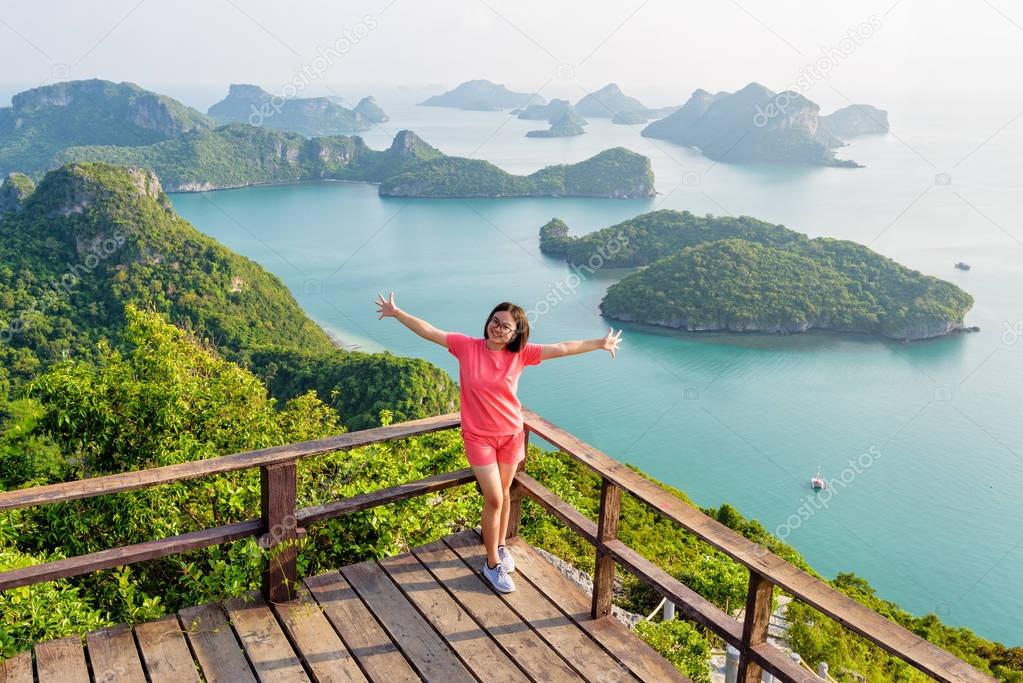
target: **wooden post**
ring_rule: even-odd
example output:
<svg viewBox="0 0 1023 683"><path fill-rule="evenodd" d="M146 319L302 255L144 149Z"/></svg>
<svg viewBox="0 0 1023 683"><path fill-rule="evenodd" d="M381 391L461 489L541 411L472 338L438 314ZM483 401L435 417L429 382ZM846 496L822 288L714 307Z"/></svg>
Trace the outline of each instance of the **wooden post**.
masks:
<svg viewBox="0 0 1023 683"><path fill-rule="evenodd" d="M280 464L261 467L261 510L264 529L261 544L268 552L268 560L263 574L262 591L266 601L277 603L293 600L298 576L296 567L297 549L294 542L298 537L296 510L296 466L294 462Z"/></svg>
<svg viewBox="0 0 1023 683"><path fill-rule="evenodd" d="M611 611L615 564L612 558L598 548L596 554L591 615L595 619L609 615ZM605 478L602 482L602 486L597 535L598 542L617 539L620 515L620 488Z"/></svg>
<svg viewBox="0 0 1023 683"><path fill-rule="evenodd" d="M762 667L751 660L750 649L767 641L774 585L767 579L751 570L746 604L737 680L738 683L760 683L763 675Z"/></svg>
<svg viewBox="0 0 1023 683"><path fill-rule="evenodd" d="M523 495L523 490L519 482L513 480L510 489L510 502L509 519L507 529L506 540L512 539L517 537L521 519L521 506ZM529 435L529 430L525 427L524 444L524 455L528 457ZM517 472L524 471L525 457L518 465Z"/></svg>

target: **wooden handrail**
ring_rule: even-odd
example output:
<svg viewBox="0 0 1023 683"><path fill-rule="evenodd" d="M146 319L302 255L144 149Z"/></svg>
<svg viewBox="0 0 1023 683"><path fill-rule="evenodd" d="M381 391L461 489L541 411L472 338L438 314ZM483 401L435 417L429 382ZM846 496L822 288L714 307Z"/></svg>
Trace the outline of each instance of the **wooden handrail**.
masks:
<svg viewBox="0 0 1023 683"><path fill-rule="evenodd" d="M449 414L348 433L337 436L160 467L4 492L0 492L0 511L43 505L122 492L245 469L282 464L313 456L454 428L460 425L459 413Z"/></svg>
<svg viewBox="0 0 1023 683"><path fill-rule="evenodd" d="M597 449L531 411L524 410L526 428L588 467L604 480L619 487L657 512L748 568L751 576L751 592L759 596L753 604L759 609L747 612L748 629L744 629L739 655L755 658L755 650L762 650L760 624L767 587L777 586L858 634L939 681L959 682L995 680L894 622L887 619L691 506ZM753 680L756 667L752 667L749 680Z"/></svg>
<svg viewBox="0 0 1023 683"><path fill-rule="evenodd" d="M599 584L595 582L593 610L602 615L609 609L613 562L623 566L678 606L682 615L706 627L740 650L741 681L759 681L761 669L788 681L804 681L802 669L766 640L765 619L775 585L940 681L990 681L994 680L902 627L886 619L687 504L615 460L526 409L526 428L593 470L602 480L601 518L596 524L520 470L513 485L516 502L523 495L529 496L596 547ZM0 511L104 495L256 467L262 468L262 518L46 563L0 573L0 591L166 556L262 534L262 546L279 552L264 576L264 592L273 599L287 599L295 582L294 549L286 542L304 536L304 525L475 481L469 468L302 509L295 509L295 463L302 458L458 427L459 415L455 413L316 440L140 471L0 493ZM617 539L620 493L626 492L750 569L750 587L745 623L735 620ZM508 525L514 534L518 527L518 514Z"/></svg>

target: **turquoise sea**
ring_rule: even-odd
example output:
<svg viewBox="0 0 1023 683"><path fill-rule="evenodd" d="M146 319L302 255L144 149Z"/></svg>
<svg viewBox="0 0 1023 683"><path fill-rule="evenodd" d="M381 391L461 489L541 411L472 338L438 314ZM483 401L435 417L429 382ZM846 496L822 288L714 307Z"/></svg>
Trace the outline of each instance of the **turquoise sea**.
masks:
<svg viewBox="0 0 1023 683"><path fill-rule="evenodd" d="M808 233L856 240L911 267L955 282L977 299L966 321L982 332L911 344L819 333L789 336L690 334L626 326L622 351L614 362L604 353L561 359L528 370L519 387L524 404L613 456L685 491L700 505L732 504L787 540L828 577L849 570L867 578L883 596L916 613L931 613L1010 645L1023 645L1023 419L1023 187L1023 126L1006 107L965 113L909 99L888 103L894 133L858 140L838 154L867 164L862 170L718 165L689 150L639 136L639 128L592 120L586 135L567 139L525 139L524 131L542 126L500 113L425 108L381 102L393 120L364 135L372 147L385 147L397 130L408 127L445 152L487 159L512 172L530 172L550 163L575 162L616 144L652 157L660 195L641 201L583 199L381 200L375 186L334 181L171 196L176 209L196 227L279 275L309 314L351 347L422 357L457 375L454 358L390 320L377 321L373 301L378 291L395 290L398 305L444 329L478 335L492 304L509 298L537 315L532 339L543 342L601 336L609 327L596 310L605 288L622 274L602 268L578 282L564 264L539 254L536 231L556 215L580 235L659 207L717 214L750 215ZM820 465L824 477L842 480L827 503L808 504L809 480ZM973 266L967 273L952 267L960 259Z"/></svg>

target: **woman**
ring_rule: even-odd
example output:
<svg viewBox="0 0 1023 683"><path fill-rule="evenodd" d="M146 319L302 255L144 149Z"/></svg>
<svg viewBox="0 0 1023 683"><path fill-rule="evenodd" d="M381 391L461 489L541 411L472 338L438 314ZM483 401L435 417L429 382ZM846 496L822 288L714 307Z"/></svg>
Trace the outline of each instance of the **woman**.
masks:
<svg viewBox="0 0 1023 683"><path fill-rule="evenodd" d="M381 293L376 301L380 318L394 317L418 335L448 349L459 361L462 436L468 461L484 495L481 525L486 553L483 574L499 592L514 591L514 583L508 574L514 570L514 560L505 545L510 509L510 486L519 464L525 457L523 418L517 394L518 379L526 365L536 365L545 360L602 349L607 350L614 357L620 343L621 331L610 330L604 338L548 344L529 343L529 324L523 308L505 301L494 307L484 325L483 338L474 338L461 334L444 332L398 308L392 291L386 300Z"/></svg>

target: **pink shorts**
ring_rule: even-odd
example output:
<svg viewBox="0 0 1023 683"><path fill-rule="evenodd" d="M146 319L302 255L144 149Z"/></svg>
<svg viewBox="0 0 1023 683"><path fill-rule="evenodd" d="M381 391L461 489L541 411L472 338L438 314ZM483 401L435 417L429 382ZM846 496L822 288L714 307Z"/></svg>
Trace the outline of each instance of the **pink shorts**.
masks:
<svg viewBox="0 0 1023 683"><path fill-rule="evenodd" d="M492 436L470 433L463 430L462 435L468 461L471 466L485 466L496 462L514 464L524 459L525 430L521 431L516 434L499 436Z"/></svg>

